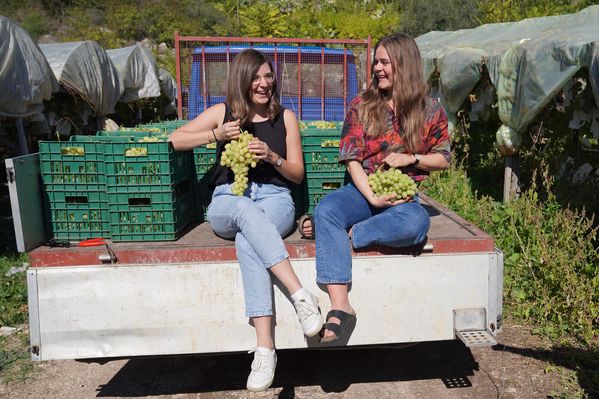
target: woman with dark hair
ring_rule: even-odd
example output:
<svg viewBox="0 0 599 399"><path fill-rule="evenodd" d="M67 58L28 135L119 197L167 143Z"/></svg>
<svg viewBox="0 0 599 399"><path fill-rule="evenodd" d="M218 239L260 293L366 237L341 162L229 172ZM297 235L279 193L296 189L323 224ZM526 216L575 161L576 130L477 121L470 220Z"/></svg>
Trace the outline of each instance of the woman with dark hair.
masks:
<svg viewBox="0 0 599 399"><path fill-rule="evenodd" d="M351 179L350 183L326 196L316 207L314 217L314 229L316 241L317 282L326 285L331 305L321 336L321 342L330 342L339 338L356 315L349 301L348 290L351 282L352 250L374 245L401 247L416 245L424 241L430 225L429 214L419 203L417 196L407 199L396 199L394 195L376 196L369 185L368 176L384 164L393 168L399 168L417 182L426 178L430 171L446 169L450 164L450 148L446 114L439 102L427 96L427 86L423 76L422 63L416 42L407 34L397 33L381 39L376 45L370 86L351 102L342 130L339 161L345 163Z"/></svg>
<svg viewBox="0 0 599 399"><path fill-rule="evenodd" d="M293 183L300 183L304 177L304 166L298 122L293 112L282 107L277 99L276 80L271 63L258 51L249 49L239 53L232 63L226 89L226 102L212 106L169 136L176 150L187 150L213 142L217 142L217 159L213 181L216 187L206 216L216 234L225 238L234 238L244 289L246 312L256 330L257 342L247 388L255 391L264 390L272 384L276 363L272 332L272 286L269 271L273 273L289 292L294 303L305 336L314 336L320 331L323 323L315 296L303 288L291 265L282 237L293 229L295 211L289 187ZM259 164L248 172L249 185L244 194L239 196L232 193L233 174L229 168L220 165L220 159L226 143L240 135L242 129L256 136L248 148Z"/></svg>

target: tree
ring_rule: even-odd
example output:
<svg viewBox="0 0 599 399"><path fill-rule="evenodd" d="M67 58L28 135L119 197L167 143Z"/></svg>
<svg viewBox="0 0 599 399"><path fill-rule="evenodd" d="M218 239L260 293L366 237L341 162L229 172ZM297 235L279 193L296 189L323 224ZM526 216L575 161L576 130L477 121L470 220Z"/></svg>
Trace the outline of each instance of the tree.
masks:
<svg viewBox="0 0 599 399"><path fill-rule="evenodd" d="M416 37L433 30L448 31L461 29L472 28L479 25L479 10L477 2L486 0L430 0L426 1L410 0L403 0L400 2L401 12L401 29L412 36Z"/></svg>

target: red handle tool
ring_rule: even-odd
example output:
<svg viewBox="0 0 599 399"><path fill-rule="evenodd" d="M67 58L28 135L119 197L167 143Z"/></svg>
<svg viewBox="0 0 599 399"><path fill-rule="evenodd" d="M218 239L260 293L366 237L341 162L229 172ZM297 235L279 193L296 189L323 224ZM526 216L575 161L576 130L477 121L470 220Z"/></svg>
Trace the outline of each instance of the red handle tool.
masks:
<svg viewBox="0 0 599 399"><path fill-rule="evenodd" d="M101 238L93 238L82 241L79 244L80 247L84 247L99 246L105 245L106 243L104 239L104 238L99 237Z"/></svg>

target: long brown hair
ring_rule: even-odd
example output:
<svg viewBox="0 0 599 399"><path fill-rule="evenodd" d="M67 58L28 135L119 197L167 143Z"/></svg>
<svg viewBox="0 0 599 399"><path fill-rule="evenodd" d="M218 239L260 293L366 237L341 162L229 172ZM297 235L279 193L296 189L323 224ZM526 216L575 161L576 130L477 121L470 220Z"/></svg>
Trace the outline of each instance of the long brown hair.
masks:
<svg viewBox="0 0 599 399"><path fill-rule="evenodd" d="M232 62L230 71L227 82L226 93L226 100L231 112L234 117L240 119L241 126L245 126L250 123L253 116L251 109L252 105L252 98L251 93L252 83L252 79L263 64L267 63L274 75L274 70L270 61L260 52L254 49L246 49L238 54ZM273 120L281 112L282 108L277 97L276 78L272 84L272 93L267 108L267 113L269 120Z"/></svg>
<svg viewBox="0 0 599 399"><path fill-rule="evenodd" d="M361 101L358 111L359 119L365 129L367 135L371 137L378 137L388 131L387 116L387 102L391 98L393 102L395 116L403 127L403 139L407 153L418 153L422 144L421 133L424 128L426 115L426 101L427 85L424 79L420 53L416 43L409 35L402 33L396 33L380 39L375 47L375 53L380 46L384 47L389 56L393 73L393 82L390 94L378 89L379 82L375 73L374 62L372 68L372 78L369 86L366 91L361 94Z"/></svg>

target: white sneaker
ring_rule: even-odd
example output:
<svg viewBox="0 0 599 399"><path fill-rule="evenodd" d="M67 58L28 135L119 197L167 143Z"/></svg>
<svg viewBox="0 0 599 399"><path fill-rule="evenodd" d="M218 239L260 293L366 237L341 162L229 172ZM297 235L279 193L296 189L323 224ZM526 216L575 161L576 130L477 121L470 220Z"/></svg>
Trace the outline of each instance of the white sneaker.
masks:
<svg viewBox="0 0 599 399"><path fill-rule="evenodd" d="M261 391L270 387L273 382L277 359L276 354L274 349L260 347L255 348L247 353L254 353L254 359L251 365L251 371L247 381L247 389L253 391Z"/></svg>
<svg viewBox="0 0 599 399"><path fill-rule="evenodd" d="M314 295L308 292L308 295L304 296L296 301L294 303L303 332L306 336L311 337L319 333L324 323L318 307L318 300Z"/></svg>

